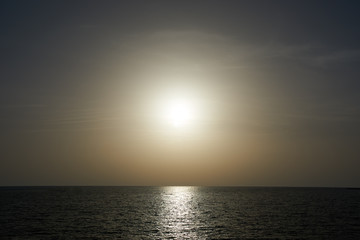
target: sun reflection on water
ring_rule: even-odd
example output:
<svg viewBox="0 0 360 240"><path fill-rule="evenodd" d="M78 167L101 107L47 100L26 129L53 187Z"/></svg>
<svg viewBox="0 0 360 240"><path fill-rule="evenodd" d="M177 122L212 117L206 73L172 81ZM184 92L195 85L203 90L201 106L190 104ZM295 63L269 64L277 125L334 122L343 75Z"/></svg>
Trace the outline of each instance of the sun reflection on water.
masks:
<svg viewBox="0 0 360 240"><path fill-rule="evenodd" d="M195 198L197 189L196 187L165 187L162 195L163 207L161 211L160 218L160 227L163 235L170 238L181 239L187 238L188 239L199 239L196 228L198 219L198 213L197 202Z"/></svg>

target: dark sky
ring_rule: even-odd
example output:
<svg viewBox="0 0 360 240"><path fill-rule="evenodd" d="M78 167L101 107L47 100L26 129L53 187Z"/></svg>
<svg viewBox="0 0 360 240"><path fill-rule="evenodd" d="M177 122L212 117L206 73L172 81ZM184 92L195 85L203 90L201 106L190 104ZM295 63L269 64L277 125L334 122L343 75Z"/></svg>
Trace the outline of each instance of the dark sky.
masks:
<svg viewBox="0 0 360 240"><path fill-rule="evenodd" d="M321 186L360 187L360 81L360 3L356 1L0 1L0 80L0 153L0 185L226 185ZM176 128L168 124L163 107L175 99L181 99L193 106L194 117L189 125Z"/></svg>

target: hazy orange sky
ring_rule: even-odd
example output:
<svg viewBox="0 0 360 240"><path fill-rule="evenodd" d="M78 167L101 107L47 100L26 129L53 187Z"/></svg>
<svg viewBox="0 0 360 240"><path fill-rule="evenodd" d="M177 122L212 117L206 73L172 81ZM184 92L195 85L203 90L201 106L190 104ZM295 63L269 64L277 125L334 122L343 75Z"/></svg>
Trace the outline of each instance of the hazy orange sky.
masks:
<svg viewBox="0 0 360 240"><path fill-rule="evenodd" d="M1 6L1 53L0 122L1 136L0 185L228 185L251 186L327 186L360 187L360 150L360 103L359 86L360 35L358 28L360 20L358 3L334 1L79 1L2 1ZM185 112L189 111L189 118L176 127L171 120L171 112L176 110L175 101L186 102Z"/></svg>

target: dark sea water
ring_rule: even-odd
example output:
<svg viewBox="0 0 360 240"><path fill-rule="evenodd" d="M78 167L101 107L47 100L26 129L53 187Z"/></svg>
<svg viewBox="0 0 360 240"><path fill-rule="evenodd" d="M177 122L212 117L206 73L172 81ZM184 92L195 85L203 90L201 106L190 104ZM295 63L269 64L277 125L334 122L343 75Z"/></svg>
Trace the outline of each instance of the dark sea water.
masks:
<svg viewBox="0 0 360 240"><path fill-rule="evenodd" d="M226 187L1 187L0 192L0 239L7 239L360 239L360 189L304 188L248 188Z"/></svg>

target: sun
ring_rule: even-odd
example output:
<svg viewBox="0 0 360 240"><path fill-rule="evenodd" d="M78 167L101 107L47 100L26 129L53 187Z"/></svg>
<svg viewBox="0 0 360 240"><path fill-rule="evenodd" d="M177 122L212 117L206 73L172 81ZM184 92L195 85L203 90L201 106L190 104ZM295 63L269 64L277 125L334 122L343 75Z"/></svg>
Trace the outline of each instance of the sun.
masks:
<svg viewBox="0 0 360 240"><path fill-rule="evenodd" d="M166 110L166 115L169 122L175 127L182 127L189 124L193 119L194 117L194 109L192 104L188 101L181 99L177 99L179 100L174 100L168 103Z"/></svg>

